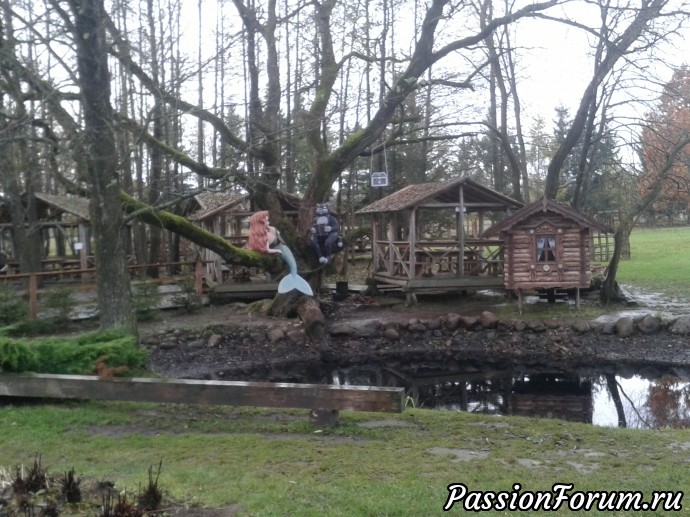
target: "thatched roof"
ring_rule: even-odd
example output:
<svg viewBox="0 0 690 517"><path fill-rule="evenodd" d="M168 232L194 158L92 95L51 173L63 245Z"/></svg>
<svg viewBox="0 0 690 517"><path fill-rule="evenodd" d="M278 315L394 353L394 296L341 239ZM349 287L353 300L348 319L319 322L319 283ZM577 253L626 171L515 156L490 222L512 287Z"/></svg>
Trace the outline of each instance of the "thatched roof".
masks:
<svg viewBox="0 0 690 517"><path fill-rule="evenodd" d="M524 205L515 200L465 177L454 180L441 182L434 182L410 185L357 211L357 214L368 214L392 212L409 209L419 205L428 203L451 204L460 202L459 195L461 185L463 189L463 202L467 211L490 210L500 210L508 208L518 208Z"/></svg>
<svg viewBox="0 0 690 517"><path fill-rule="evenodd" d="M558 214L567 219L571 220L582 227L591 228L606 233L611 231L609 228L593 219L571 208L552 200L543 197L539 200L517 211L491 227L484 232L484 237L495 236L505 231L509 231L512 227L529 217L540 212L550 212Z"/></svg>

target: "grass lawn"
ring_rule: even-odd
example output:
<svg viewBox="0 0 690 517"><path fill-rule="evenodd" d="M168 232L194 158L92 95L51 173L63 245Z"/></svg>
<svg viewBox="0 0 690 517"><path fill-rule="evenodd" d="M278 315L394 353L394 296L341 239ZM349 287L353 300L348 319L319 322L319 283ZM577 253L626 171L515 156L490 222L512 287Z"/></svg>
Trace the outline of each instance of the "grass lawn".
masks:
<svg viewBox="0 0 690 517"><path fill-rule="evenodd" d="M21 461L30 464L38 453L47 471L63 472L73 467L79 477L113 481L118 489L134 494L146 483L148 467L164 463L159 483L165 494L175 500L218 508L238 503L244 516L417 516L442 515L451 484L464 483L470 491L514 491L514 483L521 483L520 491L550 491L555 483L573 483L573 491L641 491L648 502L654 490L681 491L690 486L690 430L647 431L604 428L560 421L409 409L400 415L341 412L341 427L322 430L309 426L307 412L103 402L69 403L0 408L0 426L3 430L0 464L11 470ZM592 515L635 515L631 512L591 511ZM517 511L487 511L486 515L526 515ZM452 507L450 514L465 515L461 501ZM690 500L677 515L690 515ZM576 514L563 505L557 515ZM666 515L665 511L643 515Z"/></svg>
<svg viewBox="0 0 690 517"><path fill-rule="evenodd" d="M690 301L690 227L637 229L632 232L630 239L631 251L631 260L621 261L617 277L620 284L638 287L646 291L663 294L671 298Z"/></svg>

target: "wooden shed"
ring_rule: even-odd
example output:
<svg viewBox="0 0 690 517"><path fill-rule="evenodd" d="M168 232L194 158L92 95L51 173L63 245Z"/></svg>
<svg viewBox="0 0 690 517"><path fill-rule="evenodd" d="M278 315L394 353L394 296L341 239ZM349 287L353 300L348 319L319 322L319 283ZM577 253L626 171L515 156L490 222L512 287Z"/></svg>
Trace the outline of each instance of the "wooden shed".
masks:
<svg viewBox="0 0 690 517"><path fill-rule="evenodd" d="M520 208L523 204L466 177L453 180L410 185L357 211L356 215L372 217L373 282L401 287L408 295L408 303L416 300L415 293L453 291L503 286L503 247L500 239L481 238L483 229L508 211Z"/></svg>
<svg viewBox="0 0 690 517"><path fill-rule="evenodd" d="M521 303L523 290L542 289L576 289L579 305L579 289L590 287L591 275L592 232L608 232L607 228L596 221L572 209L547 198L542 199L525 207L488 229L483 235L487 238L501 238L504 242L504 288L517 291Z"/></svg>

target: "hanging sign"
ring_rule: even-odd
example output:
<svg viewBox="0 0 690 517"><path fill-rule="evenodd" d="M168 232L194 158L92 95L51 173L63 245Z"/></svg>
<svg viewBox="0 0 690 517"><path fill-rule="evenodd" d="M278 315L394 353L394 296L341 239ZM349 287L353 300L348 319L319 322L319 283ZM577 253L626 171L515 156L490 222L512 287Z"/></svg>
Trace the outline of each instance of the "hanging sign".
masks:
<svg viewBox="0 0 690 517"><path fill-rule="evenodd" d="M371 172L371 187L384 187L388 186L388 177L386 172Z"/></svg>

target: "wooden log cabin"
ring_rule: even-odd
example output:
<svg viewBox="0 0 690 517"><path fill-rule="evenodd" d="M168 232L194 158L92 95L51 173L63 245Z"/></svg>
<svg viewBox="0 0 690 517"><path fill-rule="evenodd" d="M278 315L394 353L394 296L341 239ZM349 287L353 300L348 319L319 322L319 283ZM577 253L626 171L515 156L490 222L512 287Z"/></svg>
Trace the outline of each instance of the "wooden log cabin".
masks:
<svg viewBox="0 0 690 517"><path fill-rule="evenodd" d="M504 241L504 285L505 289L517 292L521 308L524 291L533 290L576 289L576 303L579 307L580 289L590 287L591 275L592 236L594 232L607 233L609 229L596 221L572 209L547 198L542 199L523 208L488 229L484 234L484 238L499 238Z"/></svg>
<svg viewBox="0 0 690 517"><path fill-rule="evenodd" d="M501 240L481 237L485 225L511 210L519 209L523 204L465 177L449 181L410 185L357 211L356 215L371 218L372 234L373 273L370 278L370 283L401 287L407 295L408 303L416 303L416 293L463 291L482 288L503 287L503 244Z"/></svg>

